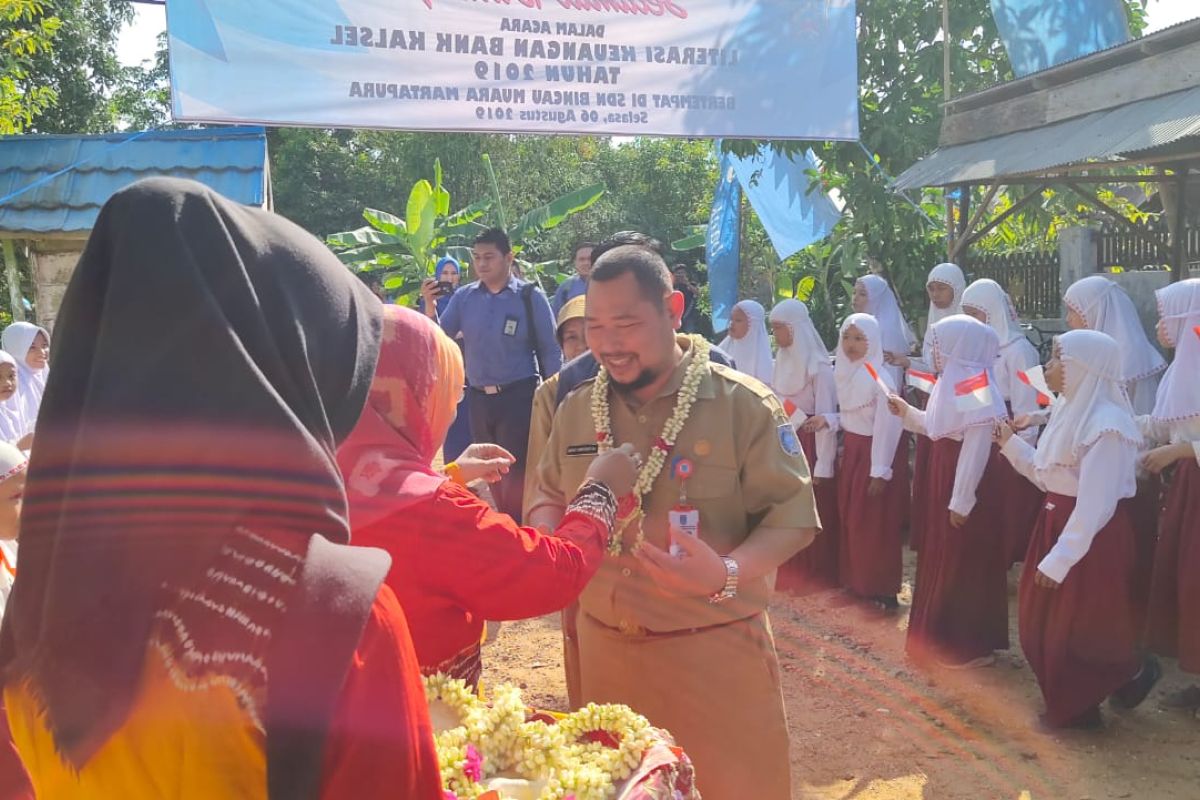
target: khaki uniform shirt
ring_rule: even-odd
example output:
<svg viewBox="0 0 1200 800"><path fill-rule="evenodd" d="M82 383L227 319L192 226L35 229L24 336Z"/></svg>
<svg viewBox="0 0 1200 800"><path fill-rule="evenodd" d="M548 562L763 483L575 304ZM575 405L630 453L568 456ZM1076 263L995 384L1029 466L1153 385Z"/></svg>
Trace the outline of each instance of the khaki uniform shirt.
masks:
<svg viewBox="0 0 1200 800"><path fill-rule="evenodd" d="M754 379L720 365L709 363L690 415L650 493L643 499L645 540L665 549L668 544L668 512L680 499L680 482L671 476L671 460L685 456L695 467L686 487L688 504L700 510L699 537L724 556L739 546L760 526L789 529L777 535L795 537L798 550L803 535L800 529L820 527L807 466L787 416L771 390ZM580 598L582 610L602 623L634 636L643 631L666 632L716 625L752 615L766 608L775 575L740 581L735 600L715 606L705 597L680 598L662 593L628 552L636 537L636 524L625 528L622 556L608 556ZM595 430L590 406L594 380L583 383L566 398L556 412L551 434L536 469L529 509L545 506L564 508L578 490L597 451ZM645 457L675 408L677 394L693 355L690 339L680 338L687 353L661 394L639 408L632 408L618 392L609 397L615 444L631 443Z"/></svg>
<svg viewBox="0 0 1200 800"><path fill-rule="evenodd" d="M560 373L555 373L537 388L533 400L526 459L527 468L525 472L523 518L528 520L532 509L531 502L534 496L534 487L536 483L536 468L539 463L551 431L555 413Z"/></svg>

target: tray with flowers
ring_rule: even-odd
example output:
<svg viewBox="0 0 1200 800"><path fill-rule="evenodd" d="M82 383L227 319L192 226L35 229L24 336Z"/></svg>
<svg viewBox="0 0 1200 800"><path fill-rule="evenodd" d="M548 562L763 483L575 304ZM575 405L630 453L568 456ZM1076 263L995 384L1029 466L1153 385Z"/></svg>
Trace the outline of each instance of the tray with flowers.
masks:
<svg viewBox="0 0 1200 800"><path fill-rule="evenodd" d="M699 800L689 759L665 731L654 728L647 720L624 705L590 705L568 714L540 711L526 707L516 686L498 685L483 699L460 681L437 675L424 678L446 800Z"/></svg>

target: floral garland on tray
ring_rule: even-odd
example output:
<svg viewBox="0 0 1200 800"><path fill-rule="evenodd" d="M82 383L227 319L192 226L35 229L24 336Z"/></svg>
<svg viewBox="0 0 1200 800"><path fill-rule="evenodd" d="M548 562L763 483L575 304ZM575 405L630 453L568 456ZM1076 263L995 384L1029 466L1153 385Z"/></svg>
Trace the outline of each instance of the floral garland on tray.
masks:
<svg viewBox="0 0 1200 800"><path fill-rule="evenodd" d="M549 724L541 718L528 719L518 688L507 685L496 687L487 703L471 692L463 682L440 674L424 678L427 698L433 710L453 718L439 729L435 718L435 741L446 800L468 800L487 797L539 800L608 800L616 795L617 784L633 774L658 735L648 721L624 705L590 705Z"/></svg>
<svg viewBox="0 0 1200 800"><path fill-rule="evenodd" d="M611 556L621 555L624 529L630 524L639 520L643 513L643 499L650 491L666 463L667 458L690 415L702 380L708 369L710 345L703 337L691 336L692 354L679 391L677 395L675 408L665 423L637 477L633 491L634 506L628 510L623 503L619 509L620 519L610 534L607 550ZM594 383L591 398L591 409L599 452L606 452L614 447L610 401L610 379L606 369L601 366ZM644 541L644 532L640 523L632 550L636 551Z"/></svg>

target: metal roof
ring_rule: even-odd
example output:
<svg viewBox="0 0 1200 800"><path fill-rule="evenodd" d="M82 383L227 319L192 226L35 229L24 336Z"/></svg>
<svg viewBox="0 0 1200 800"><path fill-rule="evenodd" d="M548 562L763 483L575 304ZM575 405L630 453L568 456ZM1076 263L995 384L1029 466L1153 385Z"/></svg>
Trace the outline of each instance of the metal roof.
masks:
<svg viewBox="0 0 1200 800"><path fill-rule="evenodd" d="M1079 164L1094 160L1112 160L1200 135L1200 86L1031 129L959 145L939 148L901 174L892 185L897 190L964 183L990 182L997 178L1035 173L1070 164Z"/></svg>
<svg viewBox="0 0 1200 800"><path fill-rule="evenodd" d="M87 233L93 226L102 205L117 191L140 179L154 176L191 177L241 204L266 206L270 195L265 128L259 127L230 127L193 130L132 132L98 135L33 135L0 138L0 233Z"/></svg>

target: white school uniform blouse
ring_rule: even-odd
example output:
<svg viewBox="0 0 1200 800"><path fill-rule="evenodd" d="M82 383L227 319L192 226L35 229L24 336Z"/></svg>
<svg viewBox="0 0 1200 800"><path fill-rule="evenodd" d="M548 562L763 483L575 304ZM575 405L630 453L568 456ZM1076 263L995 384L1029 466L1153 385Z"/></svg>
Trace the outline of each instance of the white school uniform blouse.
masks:
<svg viewBox="0 0 1200 800"><path fill-rule="evenodd" d="M1025 371L1040 363L1037 351L1029 341L1023 337L1001 346L1000 354L994 372L1003 399L1011 406L1013 418L1026 414L1035 415L1041 410L1037 400L1037 392L1018 378L1018 372ZM1030 444L1035 445L1037 440L1038 432L1037 428L1030 428L1018 434Z"/></svg>
<svg viewBox="0 0 1200 800"><path fill-rule="evenodd" d="M1035 448L1016 435L1000 451L1019 472L1045 492L1078 498L1077 503L1055 545L1038 565L1039 571L1060 584L1070 571L1088 552L1096 534L1112 519L1119 501L1134 496L1137 488L1135 470L1138 454L1136 446L1115 433L1104 433L1082 454L1076 466L1058 466L1038 471L1034 467Z"/></svg>
<svg viewBox="0 0 1200 800"><path fill-rule="evenodd" d="M15 572L17 560L17 541L0 540L0 619L2 619L15 581Z"/></svg>
<svg viewBox="0 0 1200 800"><path fill-rule="evenodd" d="M815 378L811 380L796 394L788 394L776 393L782 401L791 401L805 417L822 416L829 426L815 434L816 446L816 461L813 472L815 478L832 478L835 473L838 421L836 388L834 376L831 368L821 368Z"/></svg>
<svg viewBox="0 0 1200 800"><path fill-rule="evenodd" d="M1194 417L1169 423L1157 423L1149 414L1135 418L1139 431L1146 440L1147 449L1162 445L1188 443L1192 445L1198 463L1200 463L1200 417Z"/></svg>
<svg viewBox="0 0 1200 800"><path fill-rule="evenodd" d="M849 411L842 410L835 416L841 429L847 432L872 438L870 477L891 480L893 473L892 466L903 427L901 420L889 412L885 401L880 394L872 403L861 408Z"/></svg>
<svg viewBox="0 0 1200 800"><path fill-rule="evenodd" d="M968 427L962 434L951 434L945 438L963 442L957 463L954 486L948 510L963 516L969 516L977 501L976 494L990 455L993 437L993 425ZM925 411L912 408L903 419L904 428L918 434L927 435Z"/></svg>

